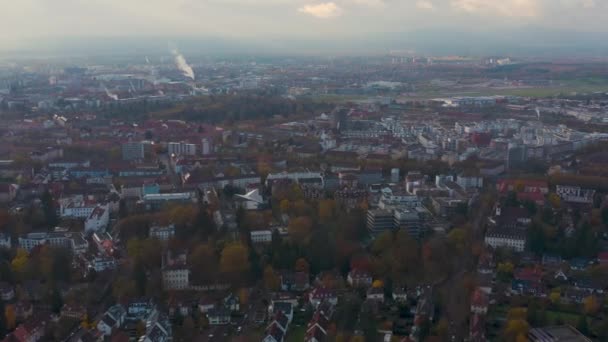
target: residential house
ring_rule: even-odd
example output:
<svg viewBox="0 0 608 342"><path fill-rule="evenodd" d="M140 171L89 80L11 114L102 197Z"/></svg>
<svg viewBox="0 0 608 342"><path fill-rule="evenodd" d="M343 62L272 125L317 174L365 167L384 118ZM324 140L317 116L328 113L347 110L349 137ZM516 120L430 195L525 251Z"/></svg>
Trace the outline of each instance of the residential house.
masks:
<svg viewBox="0 0 608 342"><path fill-rule="evenodd" d="M122 305L118 304L109 308L102 317L98 323L96 328L101 334L105 336L109 336L112 334L113 330L117 329L124 323L127 313Z"/></svg>
<svg viewBox="0 0 608 342"><path fill-rule="evenodd" d="M338 301L338 298L336 294L333 290L323 287L315 287L309 294L309 301L311 305L316 308L322 303L320 302L327 301L333 305L336 305Z"/></svg>
<svg viewBox="0 0 608 342"><path fill-rule="evenodd" d="M369 288L366 295L366 299L370 301L384 302L384 292L383 288L374 287L370 287L372 288Z"/></svg>
<svg viewBox="0 0 608 342"><path fill-rule="evenodd" d="M228 309L220 307L221 308L213 308L207 311L207 318L209 322L209 325L215 326L216 325L225 325L230 323L231 319L231 313Z"/></svg>
<svg viewBox="0 0 608 342"><path fill-rule="evenodd" d="M476 288L472 295L471 302L471 312L478 315L483 315L487 314L488 309L489 301L487 294L479 288Z"/></svg>
<svg viewBox="0 0 608 342"><path fill-rule="evenodd" d="M353 287L360 287L367 288L371 286L373 280L371 274L367 271L359 269L353 269L348 273L347 280L348 284Z"/></svg>

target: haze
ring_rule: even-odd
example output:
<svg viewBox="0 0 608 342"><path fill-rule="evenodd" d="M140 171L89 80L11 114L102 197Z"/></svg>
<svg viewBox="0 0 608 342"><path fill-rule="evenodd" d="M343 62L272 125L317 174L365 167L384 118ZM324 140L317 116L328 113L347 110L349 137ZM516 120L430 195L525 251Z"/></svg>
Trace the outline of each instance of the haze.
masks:
<svg viewBox="0 0 608 342"><path fill-rule="evenodd" d="M593 47L598 54L597 43L608 30L608 2L601 0L325 0L174 0L53 0L0 0L0 20L4 27L4 33L0 36L1 50L8 51L32 50L48 47L49 41L55 44L78 41L87 48L95 44L83 44L81 39L134 39L160 37L161 44L166 46L166 37L196 39L212 39L225 42L235 42L236 50L245 50L246 43L259 49L274 48L278 51L327 52L403 49L425 49L424 43L440 46L448 46L458 40L458 47L475 50L475 43L487 49L491 41L498 47L508 45L511 50L534 46L549 40L552 46L565 47L571 51Z"/></svg>

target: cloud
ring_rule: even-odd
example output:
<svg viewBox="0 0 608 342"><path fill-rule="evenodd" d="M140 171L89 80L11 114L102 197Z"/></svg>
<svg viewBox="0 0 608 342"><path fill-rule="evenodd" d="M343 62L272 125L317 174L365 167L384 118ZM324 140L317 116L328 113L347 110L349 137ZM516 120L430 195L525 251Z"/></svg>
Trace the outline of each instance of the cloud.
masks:
<svg viewBox="0 0 608 342"><path fill-rule="evenodd" d="M454 9L472 14L495 15L507 17L535 17L539 15L541 6L538 0L452 0L451 5Z"/></svg>
<svg viewBox="0 0 608 342"><path fill-rule="evenodd" d="M372 7L384 7L386 4L384 0L352 0L352 2L358 5L362 5Z"/></svg>
<svg viewBox="0 0 608 342"><path fill-rule="evenodd" d="M427 0L420 0L416 2L416 6L418 9L425 10L434 10L435 8L433 3Z"/></svg>
<svg viewBox="0 0 608 342"><path fill-rule="evenodd" d="M337 5L333 2L326 2L328 3L323 3L307 5L303 6L298 9L299 12L307 14L313 16L317 18L326 19L340 16L342 13L342 9Z"/></svg>

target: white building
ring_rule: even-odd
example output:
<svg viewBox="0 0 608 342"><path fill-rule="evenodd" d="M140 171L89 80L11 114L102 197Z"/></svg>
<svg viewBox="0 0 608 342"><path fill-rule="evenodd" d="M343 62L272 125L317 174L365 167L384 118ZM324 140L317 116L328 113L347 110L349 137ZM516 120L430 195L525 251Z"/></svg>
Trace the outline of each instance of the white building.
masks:
<svg viewBox="0 0 608 342"><path fill-rule="evenodd" d="M167 148L169 155L176 155L174 156L184 155L195 156L197 152L197 149L195 144L188 143L182 142L169 142L167 146Z"/></svg>
<svg viewBox="0 0 608 342"><path fill-rule="evenodd" d="M207 139L202 139L202 155L207 155L211 154L212 150L211 144L209 140Z"/></svg>
<svg viewBox="0 0 608 342"><path fill-rule="evenodd" d="M42 245L47 243L47 233L29 233L23 237L19 237L19 247L29 252L38 245Z"/></svg>
<svg viewBox="0 0 608 342"><path fill-rule="evenodd" d="M190 270L185 267L186 266L178 265L176 266L169 266L164 268L162 272L163 285L166 290L180 290L187 289L189 285L189 278Z"/></svg>
<svg viewBox="0 0 608 342"><path fill-rule="evenodd" d="M483 186L483 177L479 176L471 175L458 175L457 178L456 183L462 187L463 189L474 188L482 188Z"/></svg>
<svg viewBox="0 0 608 342"><path fill-rule="evenodd" d="M108 204L104 206L97 206L85 220L85 232L93 232L102 231L106 229L109 223L109 209Z"/></svg>
<svg viewBox="0 0 608 342"><path fill-rule="evenodd" d="M102 272L106 270L110 270L115 268L116 266L116 262L113 258L109 257L95 257L91 263L91 267L96 271L98 272Z"/></svg>
<svg viewBox="0 0 608 342"><path fill-rule="evenodd" d="M159 239L161 241L167 241L172 238L175 234L175 226L176 225L172 224L171 225L163 226L155 226L151 227L149 231L149 235L150 237Z"/></svg>
<svg viewBox="0 0 608 342"><path fill-rule="evenodd" d="M270 230L260 230L258 231L251 231L250 234L251 238L251 242L255 244L259 244L270 243L272 240L272 231Z"/></svg>
<svg viewBox="0 0 608 342"><path fill-rule="evenodd" d="M513 250L517 252L522 252L525 250L526 240L526 234L525 230L514 228L497 228L499 229L494 229L488 232L485 237L485 244L494 248L498 248L500 247L507 248Z"/></svg>
<svg viewBox="0 0 608 342"><path fill-rule="evenodd" d="M98 207L98 203L84 198L84 196L73 196L75 197L65 198L60 200L60 217L68 217L81 218L85 219L89 217L94 210Z"/></svg>

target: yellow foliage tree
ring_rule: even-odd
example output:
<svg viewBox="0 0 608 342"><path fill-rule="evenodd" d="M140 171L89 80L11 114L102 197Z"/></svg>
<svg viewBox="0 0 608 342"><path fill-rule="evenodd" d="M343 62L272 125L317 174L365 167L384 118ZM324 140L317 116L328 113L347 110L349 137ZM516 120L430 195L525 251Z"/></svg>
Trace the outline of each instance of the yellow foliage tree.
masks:
<svg viewBox="0 0 608 342"><path fill-rule="evenodd" d="M554 303L554 304L559 302L561 298L561 293L558 291L552 291L549 297L552 303Z"/></svg>
<svg viewBox="0 0 608 342"><path fill-rule="evenodd" d="M10 330L14 329L16 325L16 315L15 310L13 305L7 305L5 309L5 315L7 328Z"/></svg>
<svg viewBox="0 0 608 342"><path fill-rule="evenodd" d="M279 289L280 284L280 280L278 276L276 274L273 268L269 265L264 269L263 280L264 278L264 285L267 289L271 291L275 291Z"/></svg>
<svg viewBox="0 0 608 342"><path fill-rule="evenodd" d="M220 271L223 273L242 274L248 272L250 268L250 265L248 257L248 251L246 247L242 244L237 242L238 243L232 243L226 246L222 251L220 261Z"/></svg>
<svg viewBox="0 0 608 342"><path fill-rule="evenodd" d="M384 284L382 280L375 280L374 282L373 280L372 287L375 288L383 288L384 286Z"/></svg>
<svg viewBox="0 0 608 342"><path fill-rule="evenodd" d="M583 304L584 313L588 315L594 315L598 313L600 308L600 304L595 296L589 296L584 299Z"/></svg>
<svg viewBox="0 0 608 342"><path fill-rule="evenodd" d="M24 272L27 265L28 259L28 252L23 249L18 249L16 255L13 259L11 263L12 270L16 273L22 273Z"/></svg>

